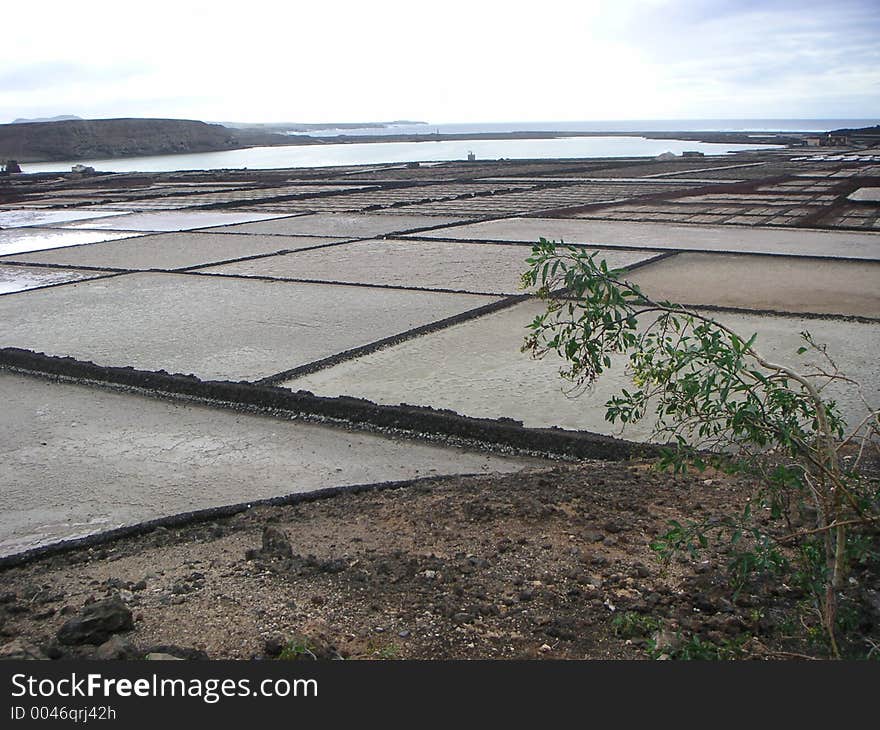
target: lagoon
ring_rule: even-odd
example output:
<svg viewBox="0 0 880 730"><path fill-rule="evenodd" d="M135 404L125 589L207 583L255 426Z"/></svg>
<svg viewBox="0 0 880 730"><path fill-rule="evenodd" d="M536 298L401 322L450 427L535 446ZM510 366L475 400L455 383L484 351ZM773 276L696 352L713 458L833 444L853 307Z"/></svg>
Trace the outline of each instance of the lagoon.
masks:
<svg viewBox="0 0 880 730"><path fill-rule="evenodd" d="M23 164L22 170L29 173L69 171L74 164L83 164L104 172L153 172L214 169L266 169L335 166L465 160L472 151L478 160L640 157L654 157L664 152L698 151L708 155L726 154L749 149L771 149L779 145L724 144L664 139L651 139L635 136L596 136L592 137L566 137L551 139L520 139L323 144L259 147L216 152L91 160L79 160Z"/></svg>

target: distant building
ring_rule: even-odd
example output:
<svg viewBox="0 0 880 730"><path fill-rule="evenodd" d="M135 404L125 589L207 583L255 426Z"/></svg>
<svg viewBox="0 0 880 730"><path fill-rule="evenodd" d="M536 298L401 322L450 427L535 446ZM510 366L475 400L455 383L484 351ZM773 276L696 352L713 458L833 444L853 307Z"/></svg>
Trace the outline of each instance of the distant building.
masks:
<svg viewBox="0 0 880 730"><path fill-rule="evenodd" d="M880 124L875 126L855 129L841 129L828 132L822 139L823 144L836 146L859 147L872 147L880 145Z"/></svg>
<svg viewBox="0 0 880 730"><path fill-rule="evenodd" d="M844 134L831 132L820 136L810 136L804 138L804 144L809 147L830 146L834 147L845 146L850 146L850 140L848 135Z"/></svg>
<svg viewBox="0 0 880 730"><path fill-rule="evenodd" d="M476 160L476 157L474 152L470 151L469 150L467 160L472 162Z"/></svg>
<svg viewBox="0 0 880 730"><path fill-rule="evenodd" d="M685 151L681 153L683 158L699 158L704 157L704 153L697 151Z"/></svg>

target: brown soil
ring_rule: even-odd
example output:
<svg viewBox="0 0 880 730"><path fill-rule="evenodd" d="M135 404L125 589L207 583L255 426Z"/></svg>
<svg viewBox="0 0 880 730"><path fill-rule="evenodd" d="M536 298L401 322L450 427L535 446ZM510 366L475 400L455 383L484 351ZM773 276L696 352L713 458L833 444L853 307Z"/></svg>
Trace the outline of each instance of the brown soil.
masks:
<svg viewBox="0 0 880 730"><path fill-rule="evenodd" d="M287 655L357 658L523 658L628 659L670 654L778 658L805 653L822 655L821 649L787 637L804 596L784 584L768 581L733 596L725 581L726 549L714 547L695 561L685 557L663 566L649 546L673 518L682 521L728 514L747 499L750 484L714 474L673 478L644 463L586 462L510 475L427 480L406 488L345 495L293 506L259 507L229 518L178 529L166 529L88 549L81 549L1 571L0 633L32 642L54 657L91 656L95 647L60 647L54 638L61 625L90 601L119 594L134 612L135 629L125 637L140 655L159 646L189 657L195 649L217 659L273 656L288 645ZM269 525L289 536L293 557L254 556Z"/></svg>

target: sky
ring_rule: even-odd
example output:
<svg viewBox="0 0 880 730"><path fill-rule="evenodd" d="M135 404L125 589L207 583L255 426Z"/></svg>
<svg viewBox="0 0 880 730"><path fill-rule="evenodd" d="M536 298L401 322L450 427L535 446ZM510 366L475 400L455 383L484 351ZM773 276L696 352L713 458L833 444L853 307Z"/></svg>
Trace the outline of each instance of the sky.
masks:
<svg viewBox="0 0 880 730"><path fill-rule="evenodd" d="M546 0L524 3L490 0L356 0L254 0L234 3L155 0L141 3L96 0L3 3L4 32L0 52L0 121L70 114L86 118L159 117L248 122L345 122L405 119L441 123L452 122L781 118L880 118L880 2L876 0L675 0Z"/></svg>

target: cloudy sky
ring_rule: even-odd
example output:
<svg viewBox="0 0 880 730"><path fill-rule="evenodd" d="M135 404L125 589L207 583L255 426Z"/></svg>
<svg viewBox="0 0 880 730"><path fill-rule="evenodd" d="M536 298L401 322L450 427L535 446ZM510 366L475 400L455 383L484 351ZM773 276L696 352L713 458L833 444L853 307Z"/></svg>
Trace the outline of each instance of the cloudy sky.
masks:
<svg viewBox="0 0 880 730"><path fill-rule="evenodd" d="M0 54L0 122L70 113L87 118L144 116L233 121L350 121L412 119L434 122L737 118L880 118L880 3L876 0L588 0L513 2L509 0L355 0L254 0L234 3L151 0L145 2L45 0L38 2L4 2Z"/></svg>

